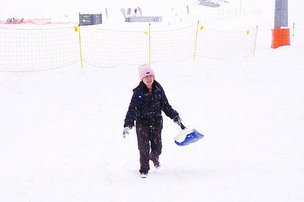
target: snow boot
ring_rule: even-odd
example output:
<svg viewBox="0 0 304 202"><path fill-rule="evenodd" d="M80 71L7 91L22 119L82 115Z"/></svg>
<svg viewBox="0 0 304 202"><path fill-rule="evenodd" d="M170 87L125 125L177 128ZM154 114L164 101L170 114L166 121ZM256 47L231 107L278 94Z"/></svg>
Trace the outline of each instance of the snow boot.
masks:
<svg viewBox="0 0 304 202"><path fill-rule="evenodd" d="M140 173L140 177L144 179L145 178L147 178L148 173Z"/></svg>
<svg viewBox="0 0 304 202"><path fill-rule="evenodd" d="M153 163L155 168L159 168L160 167L159 158L157 157L158 158L154 158L150 153L150 159Z"/></svg>
<svg viewBox="0 0 304 202"><path fill-rule="evenodd" d="M153 163L155 168L159 168L160 166L160 164L158 160L157 160L153 161Z"/></svg>

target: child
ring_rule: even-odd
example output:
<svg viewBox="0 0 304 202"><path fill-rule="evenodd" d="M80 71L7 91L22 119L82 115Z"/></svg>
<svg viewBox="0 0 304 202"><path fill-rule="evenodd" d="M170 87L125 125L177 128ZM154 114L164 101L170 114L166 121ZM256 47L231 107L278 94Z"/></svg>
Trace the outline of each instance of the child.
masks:
<svg viewBox="0 0 304 202"><path fill-rule="evenodd" d="M161 111L162 111L176 123L181 126L181 120L177 111L174 110L169 103L162 86L156 81L154 72L151 66L147 64L145 64L139 67L139 74L140 82L138 86L133 90L133 94L126 116L124 123L123 138L127 135L134 125L136 125L137 140L140 157L140 169L139 171L142 178L146 177L150 168L149 165L149 160L151 160L156 168L160 167L159 159L160 153L161 155L162 145L161 134L163 126L163 121Z"/></svg>

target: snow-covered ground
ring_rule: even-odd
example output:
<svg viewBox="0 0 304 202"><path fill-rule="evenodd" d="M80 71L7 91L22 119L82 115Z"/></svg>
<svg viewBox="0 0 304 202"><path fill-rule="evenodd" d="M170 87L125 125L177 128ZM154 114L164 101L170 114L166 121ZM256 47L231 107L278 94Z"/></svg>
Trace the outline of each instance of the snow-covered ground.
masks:
<svg viewBox="0 0 304 202"><path fill-rule="evenodd" d="M162 85L172 106L179 112L185 125L196 129L205 135L204 139L186 147L178 147L173 140L180 130L169 118L164 118L163 141L163 153L160 160L162 167L158 170L152 168L147 180L138 178L139 158L134 128L126 139L122 138L123 123L133 88L139 83L137 67L129 66L101 69L90 67L81 69L78 65L55 70L25 73L0 72L0 201L11 202L93 202L97 201L114 202L170 201L181 202L189 201L194 202L208 201L217 202L227 201L232 202L285 201L300 202L304 201L304 87L304 50L303 29L292 40L292 45L270 50L269 34L260 34L260 48L255 56L238 59L215 60L204 58L176 63L160 63L153 66L156 73L156 78Z"/></svg>

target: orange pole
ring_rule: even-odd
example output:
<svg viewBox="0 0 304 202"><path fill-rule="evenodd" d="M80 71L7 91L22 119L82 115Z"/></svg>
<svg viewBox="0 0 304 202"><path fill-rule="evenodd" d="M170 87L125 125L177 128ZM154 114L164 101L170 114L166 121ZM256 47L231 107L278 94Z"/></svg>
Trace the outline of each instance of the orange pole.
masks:
<svg viewBox="0 0 304 202"><path fill-rule="evenodd" d="M290 44L290 32L289 28L274 28L276 29L272 29L272 43L271 48L277 48L281 46L291 45Z"/></svg>

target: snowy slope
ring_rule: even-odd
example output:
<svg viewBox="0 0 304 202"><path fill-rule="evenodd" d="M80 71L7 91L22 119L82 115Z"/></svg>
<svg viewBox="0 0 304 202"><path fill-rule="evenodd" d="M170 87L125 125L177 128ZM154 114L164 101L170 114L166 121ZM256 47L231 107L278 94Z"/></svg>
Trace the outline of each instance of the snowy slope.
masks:
<svg viewBox="0 0 304 202"><path fill-rule="evenodd" d="M91 68L81 70L73 67L60 70L34 73L1 73L1 99L0 103L1 141L0 154L1 164L0 201L144 201L169 201L173 199L177 201L302 201L304 184L303 143L304 99L303 84L304 78L303 63L299 59L304 50L291 47L286 47L276 50L269 50L263 55L238 61L206 61L156 65L157 78L165 87L171 104L179 111L186 125L205 133L205 139L188 147L177 147L173 142L173 138L180 130L166 117L163 133L164 148L161 160L162 166L160 170L152 170L149 178L143 181L137 177L138 155L134 130L126 140L121 137L123 120L129 101L132 87L138 83L136 68L97 69ZM282 59L287 53L290 60L298 61L292 64Z"/></svg>
<svg viewBox="0 0 304 202"><path fill-rule="evenodd" d="M0 201L13 202L93 202L97 201L114 202L170 201L181 202L187 201L196 202L206 201L219 202L225 201L234 202L239 201L254 202L258 201L299 202L304 200L304 150L303 146L304 140L304 71L303 66L304 44L299 37L292 39L292 46L270 49L267 44L260 45L260 50L256 56L235 60L214 60L202 58L194 62L167 63L155 64L156 79L163 85L170 103L180 114L185 125L192 127L205 134L205 138L189 147L179 147L174 144L173 139L180 129L169 119L164 117L162 166L158 171L152 168L149 177L143 180L138 177L138 153L134 129L126 140L122 138L123 121L131 97L132 89L138 84L137 67L127 66L105 69L70 67L49 71L26 73L0 73ZM269 41L267 35L262 33L260 43Z"/></svg>

